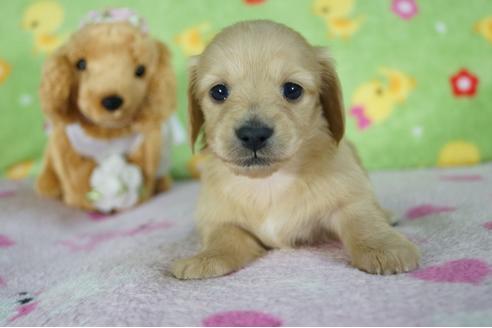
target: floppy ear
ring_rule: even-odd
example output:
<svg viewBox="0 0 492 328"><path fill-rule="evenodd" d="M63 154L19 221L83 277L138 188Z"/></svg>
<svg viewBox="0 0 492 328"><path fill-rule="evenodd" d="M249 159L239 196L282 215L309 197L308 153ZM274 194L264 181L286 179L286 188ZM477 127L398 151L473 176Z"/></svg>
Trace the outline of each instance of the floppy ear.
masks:
<svg viewBox="0 0 492 328"><path fill-rule="evenodd" d="M344 108L342 94L339 80L334 68L331 60L326 50L322 48L317 48L318 55L318 59L321 69L321 82L320 101L323 113L328 122L328 126L332 136L336 140L337 144L343 137L345 128L344 123Z"/></svg>
<svg viewBox="0 0 492 328"><path fill-rule="evenodd" d="M49 119L53 121L68 121L74 113L74 109L72 103L71 95L75 85L75 74L72 65L66 55L64 47L60 48L46 60L43 66L40 90L40 101L42 110Z"/></svg>
<svg viewBox="0 0 492 328"><path fill-rule="evenodd" d="M197 56L190 58L189 69L188 103L189 127L190 140L192 149L192 152L194 152L194 146L197 140L205 120L203 113L196 95L197 71L198 57ZM204 145L206 145L205 138L204 141Z"/></svg>
<svg viewBox="0 0 492 328"><path fill-rule="evenodd" d="M145 104L145 110L141 111L136 123L148 123L150 122L159 123L168 118L169 118L176 109L176 78L171 63L171 56L167 47L161 42L156 40L155 43L157 50L157 63L150 79L147 92L147 96Z"/></svg>

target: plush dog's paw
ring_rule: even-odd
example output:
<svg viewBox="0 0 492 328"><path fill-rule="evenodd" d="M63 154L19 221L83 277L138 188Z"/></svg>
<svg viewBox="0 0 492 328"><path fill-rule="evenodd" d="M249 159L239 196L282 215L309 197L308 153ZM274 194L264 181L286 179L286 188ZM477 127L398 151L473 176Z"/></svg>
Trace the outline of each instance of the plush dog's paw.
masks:
<svg viewBox="0 0 492 328"><path fill-rule="evenodd" d="M235 262L228 255L222 254L210 254L206 253L199 254L193 257L176 261L172 266L171 271L174 276L179 279L203 279L222 276L234 271L235 271L233 263Z"/></svg>
<svg viewBox="0 0 492 328"><path fill-rule="evenodd" d="M352 265L366 272L374 274L382 274L386 275L411 271L418 267L420 258L420 253L416 246L405 238L399 235L392 236L386 240L370 241L353 247L351 254L352 260Z"/></svg>
<svg viewBox="0 0 492 328"><path fill-rule="evenodd" d="M85 196L79 195L70 195L65 194L63 197L64 202L68 205L75 208L79 208L85 210L95 210L94 206L87 200Z"/></svg>
<svg viewBox="0 0 492 328"><path fill-rule="evenodd" d="M35 185L35 189L37 193L41 196L51 198L56 198L60 197L62 192L60 184L57 178L52 174L42 174L38 176Z"/></svg>
<svg viewBox="0 0 492 328"><path fill-rule="evenodd" d="M165 192L171 189L173 182L172 178L168 174L168 176L159 177L156 182L156 186L155 189L157 193L164 192Z"/></svg>

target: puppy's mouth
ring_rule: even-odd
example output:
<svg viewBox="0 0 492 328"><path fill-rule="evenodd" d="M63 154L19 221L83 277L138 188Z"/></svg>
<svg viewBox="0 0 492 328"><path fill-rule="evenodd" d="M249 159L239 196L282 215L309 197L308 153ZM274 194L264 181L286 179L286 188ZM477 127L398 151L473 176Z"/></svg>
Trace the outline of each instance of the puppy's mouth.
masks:
<svg viewBox="0 0 492 328"><path fill-rule="evenodd" d="M273 164L274 164L275 161L274 161L270 158L259 156L255 153L254 154L254 155L250 157L243 159L237 160L236 165L243 167L249 168L258 167L267 167Z"/></svg>
<svg viewBox="0 0 492 328"><path fill-rule="evenodd" d="M232 157L227 158L220 156L217 152L213 151L214 155L229 165L239 168L255 169L256 168L267 168L279 162L279 161L271 157L267 157L267 156L252 152L251 155L236 157Z"/></svg>

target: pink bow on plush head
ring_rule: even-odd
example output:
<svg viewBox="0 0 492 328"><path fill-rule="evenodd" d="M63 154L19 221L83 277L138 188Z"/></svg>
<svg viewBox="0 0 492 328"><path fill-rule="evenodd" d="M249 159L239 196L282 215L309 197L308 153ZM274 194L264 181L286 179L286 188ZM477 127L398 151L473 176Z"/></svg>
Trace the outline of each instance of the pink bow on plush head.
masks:
<svg viewBox="0 0 492 328"><path fill-rule="evenodd" d="M89 24L103 23L126 22L131 24L140 29L141 33L147 34L149 29L146 21L129 8L115 8L111 9L107 9L102 11L93 11L89 12L85 18L81 21L80 28Z"/></svg>

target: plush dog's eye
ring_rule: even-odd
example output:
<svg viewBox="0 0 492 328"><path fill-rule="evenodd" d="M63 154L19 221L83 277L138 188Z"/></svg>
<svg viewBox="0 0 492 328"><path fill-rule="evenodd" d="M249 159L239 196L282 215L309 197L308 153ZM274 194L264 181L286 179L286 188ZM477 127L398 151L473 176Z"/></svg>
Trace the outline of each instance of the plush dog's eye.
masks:
<svg viewBox="0 0 492 328"><path fill-rule="evenodd" d="M294 101L301 97L303 93L303 88L299 85L295 83L291 82L288 82L283 85L283 96L289 101Z"/></svg>
<svg viewBox="0 0 492 328"><path fill-rule="evenodd" d="M87 66L87 63L85 59L82 58L78 60L76 64L76 68L81 71L85 70Z"/></svg>
<svg viewBox="0 0 492 328"><path fill-rule="evenodd" d="M143 77L145 74L145 67L144 65L141 65L137 66L137 67L135 71L135 76L138 77Z"/></svg>
<svg viewBox="0 0 492 328"><path fill-rule="evenodd" d="M209 93L212 98L216 101L218 102L222 102L225 101L229 94L229 92L227 86L223 84L217 84L211 88Z"/></svg>

